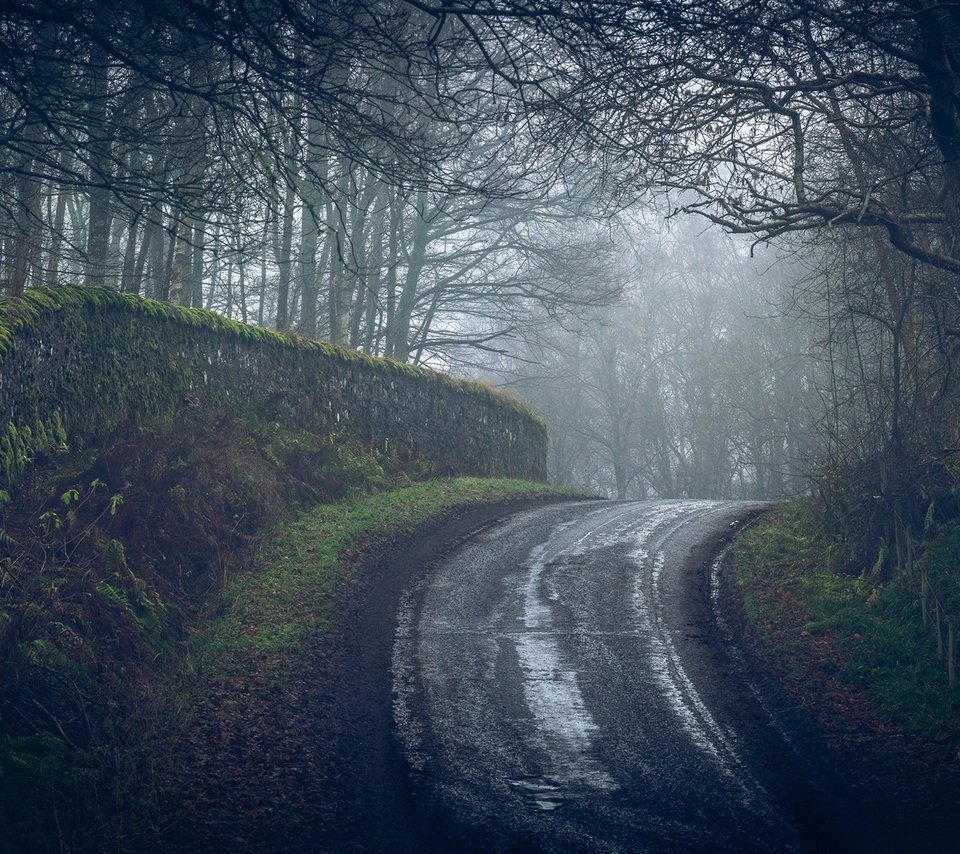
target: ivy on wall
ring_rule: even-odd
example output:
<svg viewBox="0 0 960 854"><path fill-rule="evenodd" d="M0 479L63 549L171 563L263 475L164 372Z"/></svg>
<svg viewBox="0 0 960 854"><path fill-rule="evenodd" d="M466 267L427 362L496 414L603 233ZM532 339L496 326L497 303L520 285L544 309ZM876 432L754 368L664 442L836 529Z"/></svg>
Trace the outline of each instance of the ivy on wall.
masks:
<svg viewBox="0 0 960 854"><path fill-rule="evenodd" d="M128 425L131 430L163 425L175 431L174 414L186 395L201 391L236 410L295 429L383 446L403 444L430 460L437 474L505 475L536 480L545 479L546 427L539 417L518 402L479 383L458 380L390 360L374 358L334 346L241 324L204 310L178 307L100 288L61 287L29 290L24 296L0 301L0 489L9 491L35 456L64 446L81 447Z"/></svg>

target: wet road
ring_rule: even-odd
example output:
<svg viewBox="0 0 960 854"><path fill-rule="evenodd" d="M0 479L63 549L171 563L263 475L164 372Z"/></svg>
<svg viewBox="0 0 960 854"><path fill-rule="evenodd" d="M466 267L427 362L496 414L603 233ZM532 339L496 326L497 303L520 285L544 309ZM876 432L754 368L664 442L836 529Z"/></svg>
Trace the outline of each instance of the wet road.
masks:
<svg viewBox="0 0 960 854"><path fill-rule="evenodd" d="M521 512L467 540L402 597L393 661L394 723L418 801L446 820L457 847L494 851L785 851L812 847L797 826L798 799L791 788L787 745L758 702L744 703L744 686L728 687L731 665L707 638L710 602L709 573L702 570L707 545L757 505L688 501L678 502L558 504ZM693 574L708 585L695 602Z"/></svg>

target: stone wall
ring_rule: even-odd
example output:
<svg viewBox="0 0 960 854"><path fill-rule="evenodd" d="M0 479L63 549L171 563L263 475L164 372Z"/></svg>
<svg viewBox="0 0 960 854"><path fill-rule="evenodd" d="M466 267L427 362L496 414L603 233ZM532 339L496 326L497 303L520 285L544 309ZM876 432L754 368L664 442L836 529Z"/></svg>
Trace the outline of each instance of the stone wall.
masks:
<svg viewBox="0 0 960 854"><path fill-rule="evenodd" d="M212 399L282 426L382 446L401 444L430 460L437 474L505 475L540 480L545 478L546 430L542 420L520 403L481 384L461 381L389 360L377 359L333 346L240 324L204 310L176 307L103 289L67 287L29 290L23 297L0 300L0 488L9 489L34 457L64 443L73 448L96 442L120 429L138 429L172 417L185 398Z"/></svg>

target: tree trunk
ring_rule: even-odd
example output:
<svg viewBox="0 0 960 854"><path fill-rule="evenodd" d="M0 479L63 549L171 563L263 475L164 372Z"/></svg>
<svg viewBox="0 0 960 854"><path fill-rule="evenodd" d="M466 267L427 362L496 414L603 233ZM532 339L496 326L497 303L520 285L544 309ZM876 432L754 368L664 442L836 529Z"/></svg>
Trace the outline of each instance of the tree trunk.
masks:
<svg viewBox="0 0 960 854"><path fill-rule="evenodd" d="M22 294L36 265L39 251L41 212L41 191L40 182L31 174L33 169L33 161L32 157L17 177L18 227L18 238L15 244L15 249L10 280L10 292L13 296Z"/></svg>
<svg viewBox="0 0 960 854"><path fill-rule="evenodd" d="M228 260L226 282L225 305L224 313L228 318L232 316L233 308L233 274L234 264L232 258Z"/></svg>
<svg viewBox="0 0 960 854"><path fill-rule="evenodd" d="M410 342L410 328L413 310L416 304L420 274L424 263L426 250L429 240L429 223L426 218L427 208L427 192L421 189L417 194L416 216L413 223L413 231L408 259L407 272L399 299L396 314L388 331L388 338L390 342L390 356L405 362L409 356Z"/></svg>
<svg viewBox="0 0 960 854"><path fill-rule="evenodd" d="M52 226L51 243L47 259L45 283L48 287L57 284L67 205L67 192L62 185L57 188L57 201ZM66 161L66 154L60 159L60 169L64 168Z"/></svg>
<svg viewBox="0 0 960 854"><path fill-rule="evenodd" d="M241 258L238 267L238 294L241 320L244 324L248 322L246 299L246 285L245 272L246 266Z"/></svg>
<svg viewBox="0 0 960 854"><path fill-rule="evenodd" d="M308 119L307 140L307 168L302 195L300 265L302 284L301 292L300 333L314 339L317 335L318 279L317 252L319 239L320 223L324 220L321 211L323 202L319 183L326 179L327 159L321 155L322 126L318 119L312 116Z"/></svg>
<svg viewBox="0 0 960 854"><path fill-rule="evenodd" d="M294 191L292 186L287 186L285 193L283 203L281 227L281 234L276 259L279 271L276 324L277 331L286 331L289 327L289 297L292 263L292 244L294 209Z"/></svg>
<svg viewBox="0 0 960 854"><path fill-rule="evenodd" d="M257 324L262 327L264 325L266 294L267 268L267 254L269 250L269 235L270 221L269 210L264 218L264 228L262 238L262 251L260 257L261 264L260 269L260 289L258 305L258 317Z"/></svg>
<svg viewBox="0 0 960 854"><path fill-rule="evenodd" d="M386 273L385 342L385 357L394 357L392 335L393 324L396 313L397 287L397 271L399 263L399 247L403 223L403 206L405 199L397 189L391 188L388 195L388 199L390 206L390 218L387 265Z"/></svg>
<svg viewBox="0 0 960 854"><path fill-rule="evenodd" d="M87 221L86 263L84 285L105 284L108 280L107 260L110 238L112 214L108 182L110 171L110 151L108 130L106 126L108 81L106 52L100 45L92 47L89 66L90 78L87 129L90 150L89 193L89 205Z"/></svg>
<svg viewBox="0 0 960 854"><path fill-rule="evenodd" d="M349 248L347 244L347 213L349 205L349 187L350 181L349 162L345 156L340 158L341 175L338 184L339 211L332 200L328 206L328 215L331 222L330 229L335 238L332 250L328 309L331 343L344 344L347 339L349 318L351 277L349 269Z"/></svg>
<svg viewBox="0 0 960 854"><path fill-rule="evenodd" d="M170 301L173 288L173 281L180 223L176 213L172 213L170 227L162 232L167 235L166 256L163 264L162 277L160 281L157 298L163 301Z"/></svg>
<svg viewBox="0 0 960 854"><path fill-rule="evenodd" d="M132 274L127 292L138 294L142 293L143 284L143 274L147 259L149 255L152 241L158 228L152 220L148 217L143 230L143 236Z"/></svg>
<svg viewBox="0 0 960 854"><path fill-rule="evenodd" d="M204 256L206 239L204 222L197 216L194 220L191 268L189 278L189 299L188 304L192 307L203 307L203 299Z"/></svg>
<svg viewBox="0 0 960 854"><path fill-rule="evenodd" d="M381 184L371 172L367 172L364 190L357 200L357 209L351 225L351 255L354 261L354 281L351 289L353 293L353 309L350 320L350 344L354 347L360 347L360 329L369 295L369 283L370 273L367 254L367 243L369 212L379 194Z"/></svg>
<svg viewBox="0 0 960 854"><path fill-rule="evenodd" d="M383 242L386 214L385 208L381 207L377 214L372 226L373 230L371 252L369 263L369 273L367 279L364 325L363 352L369 354L374 351L377 328L377 311L379 302L382 271L384 260L384 246Z"/></svg>
<svg viewBox="0 0 960 854"><path fill-rule="evenodd" d="M192 265L192 251L191 240L193 233L193 224L191 216L179 212L175 217L171 238L172 242L173 257L172 270L167 298L169 302L175 305L189 304L189 281Z"/></svg>
<svg viewBox="0 0 960 854"><path fill-rule="evenodd" d="M135 264L138 260L136 248L137 236L139 229L140 212L136 212L131 218L127 228L127 235L123 257L120 288L123 293L132 293Z"/></svg>
<svg viewBox="0 0 960 854"><path fill-rule="evenodd" d="M42 124L39 116L30 110L23 132L23 144L24 154L17 165L16 176L16 187L17 207L15 217L17 238L14 244L14 253L11 261L10 282L10 293L15 296L23 293L38 261L40 248L40 227L42 219L41 200L42 189L40 180L34 173L35 165L34 160L42 141Z"/></svg>
<svg viewBox="0 0 960 854"><path fill-rule="evenodd" d="M146 295L154 298L165 299L167 286L166 271L167 242L165 238L166 232L163 223L164 216L162 208L158 207L156 211L156 215L152 222L152 240L150 246L150 273Z"/></svg>

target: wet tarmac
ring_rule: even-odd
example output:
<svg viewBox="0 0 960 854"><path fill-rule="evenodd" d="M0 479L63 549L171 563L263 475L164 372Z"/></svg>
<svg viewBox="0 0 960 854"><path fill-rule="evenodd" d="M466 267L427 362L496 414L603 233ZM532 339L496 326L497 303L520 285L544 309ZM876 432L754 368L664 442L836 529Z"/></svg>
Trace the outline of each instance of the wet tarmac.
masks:
<svg viewBox="0 0 960 854"><path fill-rule="evenodd" d="M436 847L484 851L784 851L821 849L830 824L810 817L820 809L774 716L750 697L750 689L724 652L710 613L710 573L702 568L721 535L757 507L746 503L686 501L682 502L585 502L545 506L521 512L467 540L402 595L392 662L394 725L417 811L436 828Z"/></svg>

